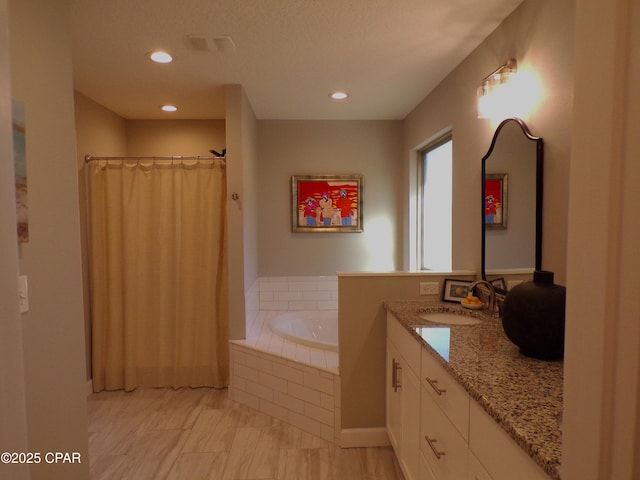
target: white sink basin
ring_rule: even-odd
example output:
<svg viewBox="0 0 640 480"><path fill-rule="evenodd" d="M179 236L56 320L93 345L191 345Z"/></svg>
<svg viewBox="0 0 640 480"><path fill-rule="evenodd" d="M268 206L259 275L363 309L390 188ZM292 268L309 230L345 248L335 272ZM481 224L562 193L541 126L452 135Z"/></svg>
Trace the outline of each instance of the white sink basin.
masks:
<svg viewBox="0 0 640 480"><path fill-rule="evenodd" d="M454 313L438 312L421 315L421 318L431 322L442 324L457 325L473 325L481 323L482 320L474 317Z"/></svg>

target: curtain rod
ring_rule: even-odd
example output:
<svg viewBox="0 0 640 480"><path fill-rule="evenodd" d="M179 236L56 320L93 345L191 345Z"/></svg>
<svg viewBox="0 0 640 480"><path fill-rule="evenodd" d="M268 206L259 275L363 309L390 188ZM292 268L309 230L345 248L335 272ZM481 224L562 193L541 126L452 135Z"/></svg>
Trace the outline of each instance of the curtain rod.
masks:
<svg viewBox="0 0 640 480"><path fill-rule="evenodd" d="M141 156L137 157L135 156L97 156L85 155L85 163L95 160L134 160L138 161L143 160L220 160L226 162L226 157L208 156L153 156L147 157Z"/></svg>

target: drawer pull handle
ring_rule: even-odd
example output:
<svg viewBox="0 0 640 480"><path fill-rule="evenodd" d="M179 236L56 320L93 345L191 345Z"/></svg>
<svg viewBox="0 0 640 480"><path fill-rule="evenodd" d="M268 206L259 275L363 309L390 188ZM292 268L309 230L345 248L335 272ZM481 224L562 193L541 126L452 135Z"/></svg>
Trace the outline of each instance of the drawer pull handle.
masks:
<svg viewBox="0 0 640 480"><path fill-rule="evenodd" d="M433 389L438 395L443 395L441 394L446 393L446 389L442 388L439 388L437 384L438 381L434 379L430 379L429 377L426 377L426 380Z"/></svg>
<svg viewBox="0 0 640 480"><path fill-rule="evenodd" d="M399 361L398 363L393 357L392 362L392 385L394 392L398 392L398 388L401 388L401 383L399 379L398 371L403 369L402 368Z"/></svg>
<svg viewBox="0 0 640 480"><path fill-rule="evenodd" d="M440 458L446 454L442 451L438 451L435 445L437 441L436 439L433 439L425 435L425 439L429 445L435 456L437 460L442 459Z"/></svg>

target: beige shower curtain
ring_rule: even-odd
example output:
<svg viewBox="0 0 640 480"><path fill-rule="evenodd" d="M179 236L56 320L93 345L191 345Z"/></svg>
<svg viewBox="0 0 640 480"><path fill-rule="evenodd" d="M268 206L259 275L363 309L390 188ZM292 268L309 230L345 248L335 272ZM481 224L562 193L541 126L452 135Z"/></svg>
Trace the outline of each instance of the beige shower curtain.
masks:
<svg viewBox="0 0 640 480"><path fill-rule="evenodd" d="M225 166L222 160L179 160L92 160L87 165L90 219L92 341L93 391L121 389L132 390L139 386L160 387L228 386L228 315L225 200L226 196Z"/></svg>

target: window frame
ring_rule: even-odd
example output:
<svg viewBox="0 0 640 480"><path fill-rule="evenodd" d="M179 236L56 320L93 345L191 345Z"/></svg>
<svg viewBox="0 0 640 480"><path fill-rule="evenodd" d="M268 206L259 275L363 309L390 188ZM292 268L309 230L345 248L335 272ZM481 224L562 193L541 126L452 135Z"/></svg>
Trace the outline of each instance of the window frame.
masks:
<svg viewBox="0 0 640 480"><path fill-rule="evenodd" d="M416 171L417 189L416 219L416 232L417 236L416 241L416 267L419 272L435 271L424 266L425 254L424 249L425 227L423 207L424 203L425 168L427 155L438 148L451 141L451 148L452 152L451 159L453 170L453 134L452 130L448 130L427 143L416 151L417 157L417 167Z"/></svg>

